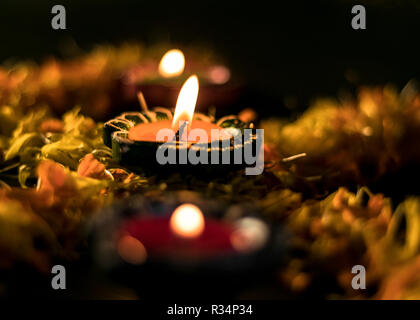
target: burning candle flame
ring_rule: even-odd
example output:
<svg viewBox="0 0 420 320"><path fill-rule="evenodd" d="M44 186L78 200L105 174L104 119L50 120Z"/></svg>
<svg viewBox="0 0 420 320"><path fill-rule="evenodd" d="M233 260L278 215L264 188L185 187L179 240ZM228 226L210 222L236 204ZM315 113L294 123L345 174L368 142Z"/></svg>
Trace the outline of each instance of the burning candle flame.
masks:
<svg viewBox="0 0 420 320"><path fill-rule="evenodd" d="M172 49L165 53L160 62L159 67L159 72L162 77L169 78L178 76L182 74L184 70L185 64L185 58L183 52L177 49Z"/></svg>
<svg viewBox="0 0 420 320"><path fill-rule="evenodd" d="M199 83L197 75L191 75L186 81L183 85L180 91L176 105L172 126L174 130L178 128L180 121L187 121L191 123L193 116L197 100L199 88Z"/></svg>
<svg viewBox="0 0 420 320"><path fill-rule="evenodd" d="M170 219L170 227L173 232L177 235L184 238L195 238L201 235L204 230L205 223L203 215L201 211L197 206L190 204L184 204L175 209Z"/></svg>

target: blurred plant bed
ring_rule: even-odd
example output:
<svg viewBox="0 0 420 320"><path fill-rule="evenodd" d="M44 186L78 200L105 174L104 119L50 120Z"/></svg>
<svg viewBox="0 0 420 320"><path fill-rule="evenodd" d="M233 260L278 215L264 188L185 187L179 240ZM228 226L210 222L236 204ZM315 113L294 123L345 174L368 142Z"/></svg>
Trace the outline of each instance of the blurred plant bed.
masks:
<svg viewBox="0 0 420 320"><path fill-rule="evenodd" d="M415 82L411 81L400 93L391 86L372 88L361 88L356 99L340 102L333 100L319 100L294 122L272 119L267 119L260 124L265 130L265 141L277 154L287 157L304 152L306 156L296 160L289 167L295 176L308 181L316 182L328 192L344 185L354 189L358 186L367 185L374 191L383 192L399 201L404 199L405 195L416 191L415 185L420 176L420 151L417 140L420 133L420 96Z"/></svg>
<svg viewBox="0 0 420 320"><path fill-rule="evenodd" d="M240 172L225 178L204 181L191 177L186 178L176 175L163 179L156 176L138 176L113 162L110 151L102 142L102 124L81 114L77 108L65 113L61 119L53 117L48 108L38 108L30 112L6 106L0 108L0 137L1 147L0 170L0 270L9 270L18 264L26 264L41 274L47 274L53 261L61 260L76 264L86 250L86 236L83 232L84 225L97 210L119 199L138 193L158 201L169 190L188 190L231 203L254 202L261 210L268 222L285 224L293 233L293 250L285 267L278 271L272 286L279 296L295 297L352 298L410 298L419 296L420 288L417 276L420 247L420 201L418 197L410 197L401 202L394 199L394 194L373 193L366 187L356 188L357 185L375 186L392 171L396 177L405 166L418 163L419 156L415 141L419 126L419 97L417 91L405 89L400 94L387 87L383 89L363 89L357 101L344 104L320 102L294 123L270 119L262 122L266 139L266 169L261 176L249 177ZM363 264L368 271L367 291L359 292L351 288L351 266ZM372 170L363 170L367 158ZM7 282L2 286L7 294L9 288Z"/></svg>
<svg viewBox="0 0 420 320"><path fill-rule="evenodd" d="M47 105L56 115L61 115L76 105L80 106L83 113L97 120L105 121L113 116L137 106L137 85L162 83L174 80L166 80L160 77L158 71L158 64L163 54L172 47L168 44L162 43L147 47L140 43L132 42L118 46L104 45L98 46L89 52L81 54L71 59L60 60L52 57L39 64L31 61L0 65L0 105L7 105L22 112L27 112L40 106ZM220 60L210 50L197 47L184 47L188 58L192 61L187 61L186 71L197 73L207 69Z"/></svg>

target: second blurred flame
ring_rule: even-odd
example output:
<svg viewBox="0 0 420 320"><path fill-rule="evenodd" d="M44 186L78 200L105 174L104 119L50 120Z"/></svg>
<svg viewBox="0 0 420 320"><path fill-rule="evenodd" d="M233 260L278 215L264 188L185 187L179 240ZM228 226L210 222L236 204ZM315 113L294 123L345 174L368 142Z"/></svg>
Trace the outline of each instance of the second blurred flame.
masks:
<svg viewBox="0 0 420 320"><path fill-rule="evenodd" d="M161 76L167 78L179 76L183 73L185 65L185 58L183 52L177 49L172 49L165 53L160 62L159 67L159 72Z"/></svg>
<svg viewBox="0 0 420 320"><path fill-rule="evenodd" d="M202 212L197 206L190 204L183 204L175 209L170 219L170 227L172 231L177 235L184 238L195 238L199 236L203 233L205 225L204 217Z"/></svg>

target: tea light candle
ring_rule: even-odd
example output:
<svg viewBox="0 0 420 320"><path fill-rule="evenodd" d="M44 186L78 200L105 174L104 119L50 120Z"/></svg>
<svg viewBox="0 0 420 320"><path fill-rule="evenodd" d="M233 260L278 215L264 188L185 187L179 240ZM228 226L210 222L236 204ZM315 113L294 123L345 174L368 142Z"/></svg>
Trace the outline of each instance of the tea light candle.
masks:
<svg viewBox="0 0 420 320"><path fill-rule="evenodd" d="M209 140L200 142L211 142L211 129L222 130L222 128L211 122L193 119L194 112L198 95L199 88L199 84L197 76L193 75L186 81L180 91L175 110L174 116L172 121L168 120L164 120L146 123L140 123L130 129L128 135L129 140L140 141L159 142L157 138L160 130L167 129L172 129L174 133L180 128L180 123L186 121L188 125L188 130L201 129L205 131ZM196 139L190 140L190 142L197 142L198 138ZM172 140L174 137L169 135L168 140ZM188 135L186 135L186 140L188 140ZM230 137L226 135L228 139Z"/></svg>
<svg viewBox="0 0 420 320"><path fill-rule="evenodd" d="M196 75L192 75L184 84L180 91L173 116L170 110L162 108L155 108L153 112L149 110L142 94L138 96L144 111L140 112L127 112L105 123L103 137L105 144L113 149L113 159L131 170L154 175L174 172L190 174L196 173L200 176L225 176L227 172L243 168L247 166L245 159L245 149L256 148L257 136L251 129L246 135L244 129L254 128L252 123L244 123L236 116L225 116L216 123L211 117L200 114L194 114L199 90L199 83ZM162 154L169 149L178 153L196 155L199 151L200 163L190 164L184 155L182 163L171 156L171 161L166 160L159 162L157 154Z"/></svg>
<svg viewBox="0 0 420 320"><path fill-rule="evenodd" d="M143 296L163 297L204 296L217 294L220 296L229 295L255 277L266 277L282 262L287 246L287 233L281 229L269 227L262 219L248 215L258 213L252 205L234 205L228 206L222 202L201 198L197 193L166 193L163 198L159 197L148 200L141 196L134 197L104 210L94 217L91 226L91 244L92 252L98 267L115 280L131 287ZM231 216L230 220L216 219L216 216Z"/></svg>
<svg viewBox="0 0 420 320"><path fill-rule="evenodd" d="M203 112L207 111L210 107L215 106L219 108L231 107L237 104L243 97L244 86L233 79L229 68L222 64L210 61L207 55L200 54L194 51L187 51L185 55L180 49L171 49L164 54L159 62L151 61L134 67L126 72L122 80L122 95L127 100L134 102L137 91L143 91L150 102L154 105L166 106L175 104L180 88L187 72L197 74L202 83L201 92L200 96L198 100L199 110Z"/></svg>
<svg viewBox="0 0 420 320"><path fill-rule="evenodd" d="M120 232L120 237L118 241L118 250L121 257L128 262L136 260L135 257L139 255L144 250L151 259L158 257L174 257L193 260L236 252L232 242L233 236L235 232L235 226L229 223L213 220L214 219L205 218L200 208L192 204L183 204L176 208L170 217L145 217L126 221ZM125 246L127 236L132 237L142 244L134 248L129 242ZM129 245L132 249L130 253Z"/></svg>

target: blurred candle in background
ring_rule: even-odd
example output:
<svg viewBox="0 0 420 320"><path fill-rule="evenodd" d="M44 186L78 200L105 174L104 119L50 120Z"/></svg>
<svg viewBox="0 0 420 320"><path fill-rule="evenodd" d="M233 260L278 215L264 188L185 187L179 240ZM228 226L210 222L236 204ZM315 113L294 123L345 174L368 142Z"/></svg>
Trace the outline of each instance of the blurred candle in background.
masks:
<svg viewBox="0 0 420 320"><path fill-rule="evenodd" d="M184 55L182 51L178 49L172 49L165 53L162 58L159 65L159 73L162 77L166 78L170 78L178 76L182 74L184 70L185 66L185 59Z"/></svg>

